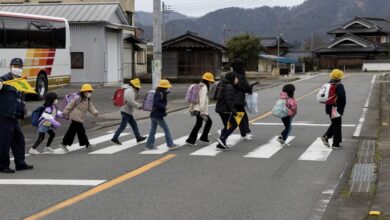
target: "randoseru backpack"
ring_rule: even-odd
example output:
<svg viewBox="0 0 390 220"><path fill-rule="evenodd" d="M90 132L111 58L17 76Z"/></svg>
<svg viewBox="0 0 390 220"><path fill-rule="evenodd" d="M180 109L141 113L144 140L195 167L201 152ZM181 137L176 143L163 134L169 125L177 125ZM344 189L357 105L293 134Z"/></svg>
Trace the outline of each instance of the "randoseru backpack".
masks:
<svg viewBox="0 0 390 220"><path fill-rule="evenodd" d="M125 88L118 88L115 92L114 94L113 101L114 106L119 107L121 107L126 104L125 97L124 99L125 93Z"/></svg>
<svg viewBox="0 0 390 220"><path fill-rule="evenodd" d="M317 94L317 100L320 104L321 103L329 105L335 104L337 99L336 91L337 83L327 83L322 86Z"/></svg>
<svg viewBox="0 0 390 220"><path fill-rule="evenodd" d="M148 111L151 112L153 109L153 104L154 100L155 90L149 90L144 99L143 106L142 104L142 108L144 111Z"/></svg>
<svg viewBox="0 0 390 220"><path fill-rule="evenodd" d="M280 118L284 118L284 117L288 116L288 110L287 106L286 101L285 99L279 99L274 106L272 110L272 114L276 117Z"/></svg>
<svg viewBox="0 0 390 220"><path fill-rule="evenodd" d="M222 95L223 87L220 82L221 81L219 81L215 83L210 86L209 99L212 100L217 101L221 99Z"/></svg>
<svg viewBox="0 0 390 220"><path fill-rule="evenodd" d="M61 109L59 110L63 111L64 111L64 110L69 103L73 100L77 98L80 98L80 95L77 93L70 93L68 94L64 97L64 98L62 102Z"/></svg>
<svg viewBox="0 0 390 220"><path fill-rule="evenodd" d="M191 84L187 90L186 97L187 98L185 98L188 103L197 104L199 103L199 95L200 85L198 84Z"/></svg>
<svg viewBox="0 0 390 220"><path fill-rule="evenodd" d="M43 113L45 109L45 105L44 107L43 105L38 107L32 112L31 119L31 124L36 127L38 127L40 122L40 118Z"/></svg>

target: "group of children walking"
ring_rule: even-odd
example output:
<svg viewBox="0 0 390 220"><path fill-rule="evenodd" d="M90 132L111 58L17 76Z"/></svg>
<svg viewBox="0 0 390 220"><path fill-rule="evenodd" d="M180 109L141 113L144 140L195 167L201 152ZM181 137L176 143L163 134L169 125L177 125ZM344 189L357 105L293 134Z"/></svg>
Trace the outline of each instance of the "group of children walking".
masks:
<svg viewBox="0 0 390 220"><path fill-rule="evenodd" d="M74 94L69 102L65 104L62 112L57 108L58 98L56 93L47 93L43 107L45 108L39 119L38 131L39 135L35 143L28 153L33 154L39 154L37 148L43 141L47 132L49 136L44 152L55 152L51 145L55 135L54 129L60 128L59 117L71 120L70 125L60 145L65 152L69 151L68 147L72 145L77 133L80 145L92 150L94 146L89 141L83 123L88 112L95 116L99 115L91 100L93 89L90 84L84 84L78 93ZM245 94L251 94L253 89L246 79L242 59L234 59L233 64L233 70L225 75L224 79L217 83L214 96L217 101L215 110L219 115L223 125L216 148L220 150L230 150L230 146L226 143L229 136L239 127L242 140L251 140L249 121L245 107ZM138 144L146 140L145 150L156 150L155 139L157 125L163 129L167 147L171 150L179 148L173 141L169 127L164 119L167 115L168 95L172 86L168 80L160 80L159 84L154 92L150 116L151 124L149 135L145 137L140 134L137 123L133 116L134 111L143 109L143 104L136 101L141 87L141 81L137 78L130 81L128 85L123 85L123 104L120 109L122 120L111 141L120 146L119 137L129 123L133 131ZM195 145L198 138L198 134L204 121L205 125L199 140L204 143L210 143L209 134L213 123L209 113L209 103L210 89L215 80L212 73L207 72L202 75L197 91L198 102L190 104L189 111L196 120L195 124L186 140L186 144ZM333 148L339 148L342 140L341 135L341 116L344 111L346 101L344 88L340 81L343 77L343 72L335 69L331 74L331 82L335 87L334 92L335 102L326 104L326 112L330 117L332 122L328 130L321 140L329 147L329 139L334 137ZM281 119L285 127L277 140L281 145L285 145L292 128L292 122L297 113L297 103L294 97L295 87L291 84L284 85L280 94L280 100L284 113L277 114ZM333 117L333 108L339 113L339 117ZM235 120L240 113L242 117L240 121Z"/></svg>

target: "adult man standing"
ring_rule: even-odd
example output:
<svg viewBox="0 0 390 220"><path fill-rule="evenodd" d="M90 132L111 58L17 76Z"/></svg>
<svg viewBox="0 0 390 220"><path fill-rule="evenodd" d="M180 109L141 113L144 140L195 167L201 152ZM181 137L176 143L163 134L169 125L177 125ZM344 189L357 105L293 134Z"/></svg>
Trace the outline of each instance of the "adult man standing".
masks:
<svg viewBox="0 0 390 220"><path fill-rule="evenodd" d="M26 164L25 159L25 140L18 120L24 118L25 110L24 94L11 86L3 84L3 82L19 78L22 76L23 63L22 59L18 58L11 59L10 68L10 72L0 77L0 172L5 173L14 173L15 171L9 167L10 163L9 151L12 150L15 160L15 166L16 170L24 170L33 169L33 166Z"/></svg>

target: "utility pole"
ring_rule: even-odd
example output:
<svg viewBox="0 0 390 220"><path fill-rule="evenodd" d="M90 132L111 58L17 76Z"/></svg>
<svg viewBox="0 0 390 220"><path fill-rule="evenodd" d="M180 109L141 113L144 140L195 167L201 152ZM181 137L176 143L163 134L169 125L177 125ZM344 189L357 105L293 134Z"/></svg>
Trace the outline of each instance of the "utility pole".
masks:
<svg viewBox="0 0 390 220"><path fill-rule="evenodd" d="M277 39L277 67L278 71L280 71L279 68L279 63L280 49L280 30L278 30Z"/></svg>
<svg viewBox="0 0 390 220"><path fill-rule="evenodd" d="M167 37L167 32L165 24L165 22L171 12L172 12L171 7L172 6L166 5L163 1L162 4L162 41L165 41Z"/></svg>
<svg viewBox="0 0 390 220"><path fill-rule="evenodd" d="M156 89L161 78L162 56L162 50L161 41L162 43L161 34L161 18L162 20L161 11L161 0L153 0L153 52L152 73L152 81L153 89Z"/></svg>

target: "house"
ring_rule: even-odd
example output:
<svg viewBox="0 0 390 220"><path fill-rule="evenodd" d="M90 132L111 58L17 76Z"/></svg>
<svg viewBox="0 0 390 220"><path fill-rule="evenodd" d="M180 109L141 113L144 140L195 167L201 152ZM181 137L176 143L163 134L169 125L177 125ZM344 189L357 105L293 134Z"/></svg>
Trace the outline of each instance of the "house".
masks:
<svg viewBox="0 0 390 220"><path fill-rule="evenodd" d="M381 57L389 55L390 41L390 21L384 18L362 17L356 17L337 28L327 32L334 37L334 40L325 46L314 51L319 63L319 67L322 69L338 68L361 69L364 61L367 60L375 60Z"/></svg>
<svg viewBox="0 0 390 220"><path fill-rule="evenodd" d="M197 34L192 32L188 32L185 34L164 42L162 45L162 76L168 78L194 78L198 79L205 72L211 72L216 76L220 76L222 60L222 55L226 49L224 46L201 37Z"/></svg>
<svg viewBox="0 0 390 220"><path fill-rule="evenodd" d="M281 37L279 39L279 55L278 52L278 38L276 37L263 37L259 40L261 40L261 44L264 48L264 52L267 54L271 55L282 56L293 46L289 44L288 42Z"/></svg>
<svg viewBox="0 0 390 220"><path fill-rule="evenodd" d="M134 27L128 24L128 20L119 3L105 3L75 4L42 3L40 4L22 4L18 5L10 4L0 4L0 11L62 17L67 19L70 27L72 72L71 83L82 83L86 82L90 83L107 84L119 82L123 80L124 59L124 45L123 36L125 31L130 33L134 31ZM128 59L132 60L133 52L131 48Z"/></svg>

